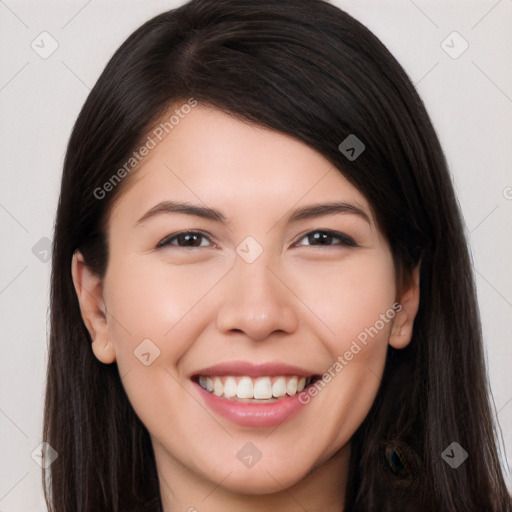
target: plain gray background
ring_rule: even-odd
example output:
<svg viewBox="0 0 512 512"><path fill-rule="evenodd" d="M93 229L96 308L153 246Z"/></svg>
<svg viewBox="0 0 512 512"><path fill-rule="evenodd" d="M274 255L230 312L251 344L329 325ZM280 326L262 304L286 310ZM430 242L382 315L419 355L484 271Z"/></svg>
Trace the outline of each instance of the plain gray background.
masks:
<svg viewBox="0 0 512 512"><path fill-rule="evenodd" d="M45 1L0 0L0 223L1 245L0 284L0 321L2 337L0 364L0 512L44 511L40 471L36 456L41 437L43 400L47 351L47 317L50 265L47 260L66 144L80 107L113 52L133 30L150 17L183 3L174 1L113 0ZM512 0L445 1L415 0L342 0L333 2L369 27L385 44L405 68L425 102L446 154L465 220L475 268L491 384L509 466L512 466L512 274L510 265L512 255ZM505 467L507 481L512 489L510 470ZM478 472L478 460L467 459ZM54 45L59 45L51 55L46 55Z"/></svg>

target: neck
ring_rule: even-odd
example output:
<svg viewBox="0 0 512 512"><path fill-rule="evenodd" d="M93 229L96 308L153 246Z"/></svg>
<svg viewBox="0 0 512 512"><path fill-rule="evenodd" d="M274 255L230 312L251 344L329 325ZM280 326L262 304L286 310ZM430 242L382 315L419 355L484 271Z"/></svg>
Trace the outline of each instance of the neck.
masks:
<svg viewBox="0 0 512 512"><path fill-rule="evenodd" d="M232 512L258 512L270 510L278 510L282 512L343 512L350 453L350 445L345 446L327 460L321 462L295 484L286 488L282 486L280 491L267 494L254 494L240 493L229 489L229 474L221 482L215 482L204 477L179 463L176 459L172 458L157 441L153 439L153 444L159 480L163 512Z"/></svg>

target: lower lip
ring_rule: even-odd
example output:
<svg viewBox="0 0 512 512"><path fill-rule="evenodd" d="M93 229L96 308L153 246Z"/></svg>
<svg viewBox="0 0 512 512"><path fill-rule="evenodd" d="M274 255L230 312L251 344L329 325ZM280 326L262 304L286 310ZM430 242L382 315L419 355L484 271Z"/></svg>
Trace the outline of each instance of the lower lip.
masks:
<svg viewBox="0 0 512 512"><path fill-rule="evenodd" d="M213 394L203 389L200 385L195 383L195 384L208 407L229 420L242 426L253 427L272 427L281 423L295 415L304 405L298 400L299 393L291 397L283 398L275 402L265 403L256 403L240 402L220 397Z"/></svg>

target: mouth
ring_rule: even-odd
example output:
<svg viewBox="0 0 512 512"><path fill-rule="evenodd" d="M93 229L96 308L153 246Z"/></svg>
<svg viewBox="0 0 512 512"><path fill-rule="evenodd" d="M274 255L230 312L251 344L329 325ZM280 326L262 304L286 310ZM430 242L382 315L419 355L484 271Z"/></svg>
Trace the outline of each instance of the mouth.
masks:
<svg viewBox="0 0 512 512"><path fill-rule="evenodd" d="M221 398L236 402L255 403L273 403L296 395L313 384L319 379L318 375L303 376L299 375L286 375L260 376L256 377L245 375L207 375L201 374L193 377L192 380L198 384L202 389L211 394Z"/></svg>
<svg viewBox="0 0 512 512"><path fill-rule="evenodd" d="M289 421L304 408L304 404L300 399L301 393L321 378L321 374L317 374L300 367L277 362L258 364L246 361L229 361L198 370L190 377L196 388L199 398L214 414L242 427L257 428L267 428L274 427L285 421Z"/></svg>

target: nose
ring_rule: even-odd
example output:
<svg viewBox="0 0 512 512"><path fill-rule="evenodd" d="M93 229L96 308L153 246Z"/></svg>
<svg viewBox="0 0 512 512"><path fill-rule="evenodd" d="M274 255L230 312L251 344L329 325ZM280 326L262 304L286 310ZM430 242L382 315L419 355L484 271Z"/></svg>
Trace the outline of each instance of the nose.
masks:
<svg viewBox="0 0 512 512"><path fill-rule="evenodd" d="M293 304L297 302L293 292L279 272L270 268L265 252L255 261L249 264L237 255L233 268L226 277L222 291L222 300L217 317L217 327L221 332L226 333L235 331L243 333L253 340L257 341L266 340L273 332L292 333L298 328L298 317Z"/></svg>

